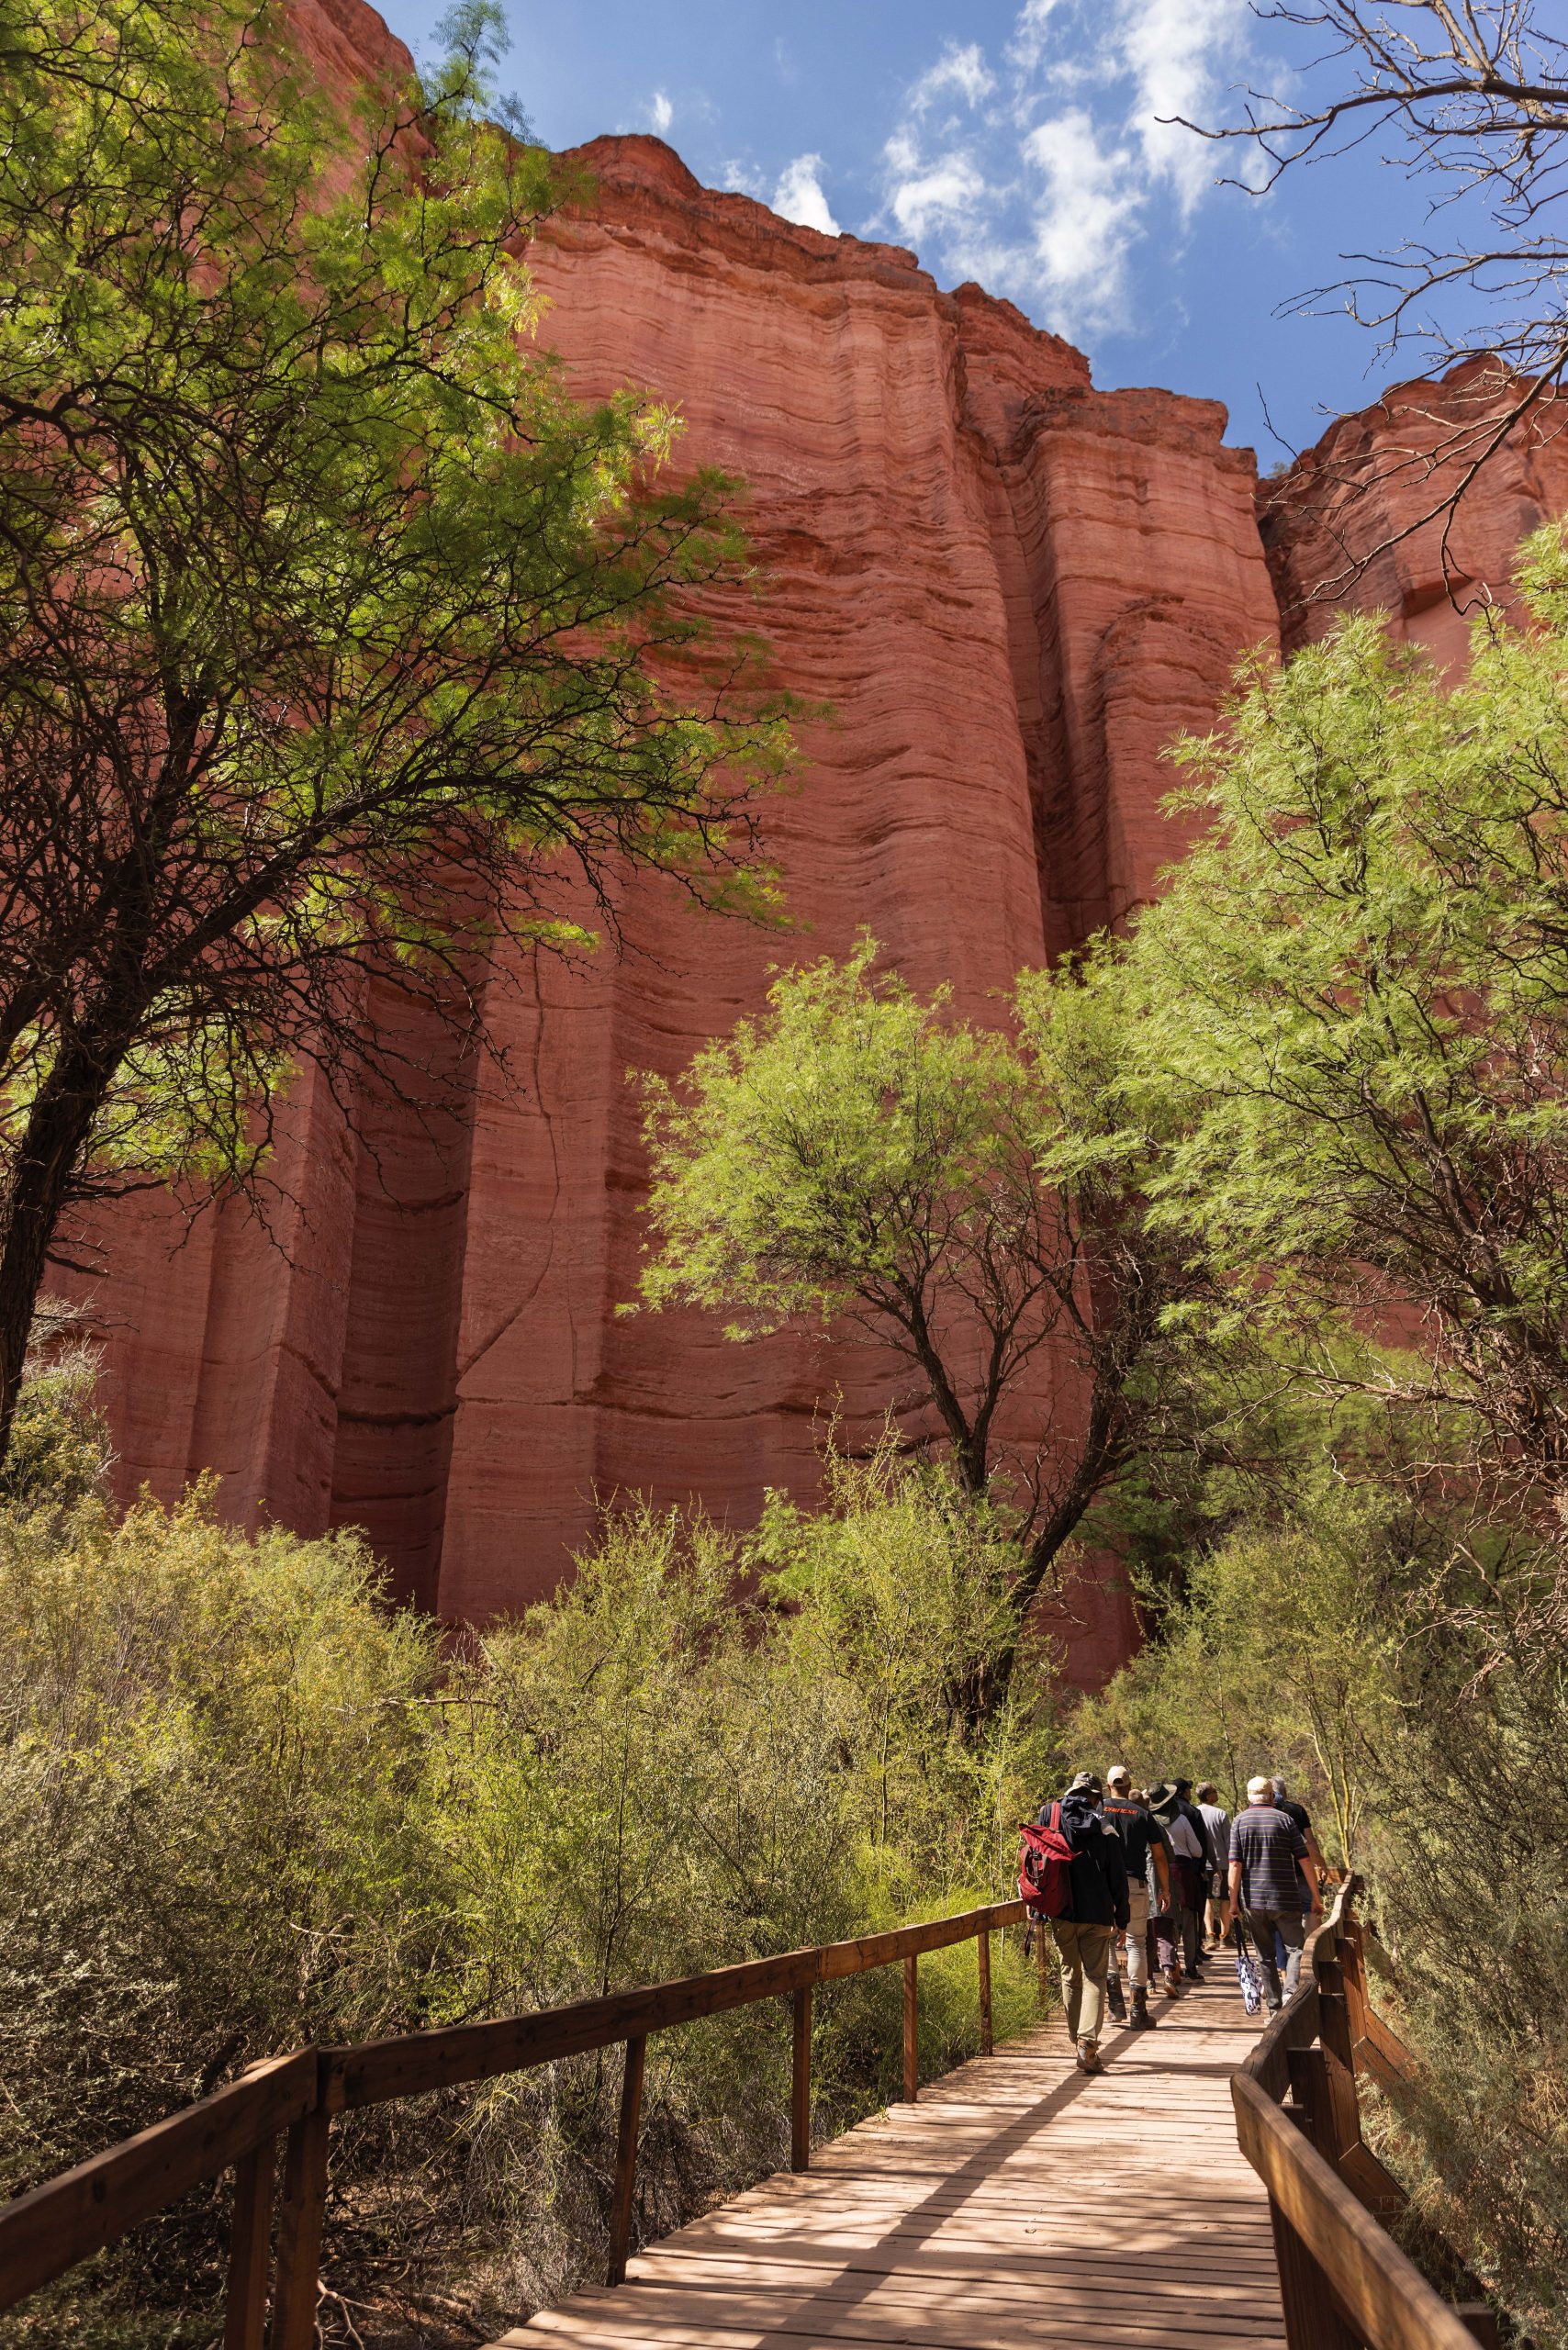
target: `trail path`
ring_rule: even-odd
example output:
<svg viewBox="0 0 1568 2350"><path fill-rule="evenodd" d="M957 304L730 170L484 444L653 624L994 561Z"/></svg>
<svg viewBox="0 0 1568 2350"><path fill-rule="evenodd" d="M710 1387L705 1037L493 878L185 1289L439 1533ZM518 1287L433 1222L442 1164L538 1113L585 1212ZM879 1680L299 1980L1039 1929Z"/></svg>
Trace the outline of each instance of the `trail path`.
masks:
<svg viewBox="0 0 1568 2350"><path fill-rule="evenodd" d="M510 2350L784 2350L903 2344L920 2350L1147 2350L1284 2343L1266 2193L1238 2149L1227 2078L1256 2039L1222 1956L1211 1965L1212 1982L1173 2001L1157 1997L1158 2030L1114 2032L1103 2044L1103 2074L1080 2075L1059 2018L962 2067L813 2153L811 2172L767 2179L633 2258L624 2286L587 2290L503 2337Z"/></svg>

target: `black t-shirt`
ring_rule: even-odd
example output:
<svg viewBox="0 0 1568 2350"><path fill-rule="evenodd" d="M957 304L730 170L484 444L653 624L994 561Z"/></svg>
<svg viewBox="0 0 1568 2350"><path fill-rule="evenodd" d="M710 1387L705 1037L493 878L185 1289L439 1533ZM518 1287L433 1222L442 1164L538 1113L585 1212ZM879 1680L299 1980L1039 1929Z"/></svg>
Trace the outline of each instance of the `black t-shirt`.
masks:
<svg viewBox="0 0 1568 2350"><path fill-rule="evenodd" d="M1305 1808L1294 1800L1286 1798L1276 1801L1275 1807L1291 1819L1305 1840L1311 1827L1309 1816ZM1298 1858L1296 1864L1297 1878L1304 1886L1309 1883L1305 1863Z"/></svg>
<svg viewBox="0 0 1568 2350"><path fill-rule="evenodd" d="M1128 1878L1135 1883L1144 1881L1148 1873L1148 1858L1150 1846L1156 1840L1155 1826L1147 1808L1125 1799L1107 1797L1103 1806L1103 1817L1106 1825L1120 1836L1125 1846Z"/></svg>

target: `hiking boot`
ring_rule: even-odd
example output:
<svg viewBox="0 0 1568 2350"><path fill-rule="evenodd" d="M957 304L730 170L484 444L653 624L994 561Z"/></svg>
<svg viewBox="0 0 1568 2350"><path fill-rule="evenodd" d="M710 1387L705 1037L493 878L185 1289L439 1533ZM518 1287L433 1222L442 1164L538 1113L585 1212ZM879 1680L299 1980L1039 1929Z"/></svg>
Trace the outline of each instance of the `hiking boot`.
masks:
<svg viewBox="0 0 1568 2350"><path fill-rule="evenodd" d="M1118 2022L1126 2022L1126 2009L1122 1984L1118 1975L1113 1974L1107 1977L1106 1992L1107 2003L1112 2018Z"/></svg>
<svg viewBox="0 0 1568 2350"><path fill-rule="evenodd" d="M1099 2074L1103 2069L1095 2042L1086 2040L1079 2042L1077 2055L1078 2067L1085 2074Z"/></svg>
<svg viewBox="0 0 1568 2350"><path fill-rule="evenodd" d="M1148 2002L1148 1991L1145 1986L1135 1986L1131 1992L1131 2013L1129 2019L1129 2028L1137 2030L1154 2028L1157 2020L1149 2012Z"/></svg>
<svg viewBox="0 0 1568 2350"><path fill-rule="evenodd" d="M1174 1998L1178 1995L1182 1980L1181 1970L1176 1967L1170 1967L1164 1970L1163 1979L1164 1986L1168 1996Z"/></svg>

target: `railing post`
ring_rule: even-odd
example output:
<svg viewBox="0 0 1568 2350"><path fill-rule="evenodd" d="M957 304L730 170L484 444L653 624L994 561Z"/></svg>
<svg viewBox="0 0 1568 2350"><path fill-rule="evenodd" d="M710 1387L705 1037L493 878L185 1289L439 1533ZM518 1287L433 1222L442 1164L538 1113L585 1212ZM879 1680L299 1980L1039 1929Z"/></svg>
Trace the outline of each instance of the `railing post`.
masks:
<svg viewBox="0 0 1568 2350"><path fill-rule="evenodd" d="M271 2218L276 2158L275 2141L269 2139L241 2157L235 2167L222 2350L263 2350L270 2250Z"/></svg>
<svg viewBox="0 0 1568 2350"><path fill-rule="evenodd" d="M908 1955L903 1962L902 2030L903 2046L903 2088L905 2101L917 2101L919 2080L918 2048L918 2007L917 1956Z"/></svg>
<svg viewBox="0 0 1568 2350"><path fill-rule="evenodd" d="M319 2107L291 2126L286 2142L274 2306L268 2350L312 2350L319 2291L319 2271L324 2217L330 2116Z"/></svg>
<svg viewBox="0 0 1568 2350"><path fill-rule="evenodd" d="M795 1989L792 2000L791 2170L802 2174L809 2168L812 1989L809 1984Z"/></svg>
<svg viewBox="0 0 1568 2350"><path fill-rule="evenodd" d="M1049 2003L1050 1979L1046 1922L1043 1918L1036 1918L1035 1923L1037 1976L1037 1995L1039 2007L1043 2011Z"/></svg>
<svg viewBox="0 0 1568 2350"><path fill-rule="evenodd" d="M630 2243L641 2104L645 2060L646 2036L639 2035L626 2042L611 2213L607 2282L613 2287L623 2282Z"/></svg>
<svg viewBox="0 0 1568 2350"><path fill-rule="evenodd" d="M988 2056L993 2053L991 1956L989 1929L982 1927L977 1935L977 1956L980 2045L981 2053Z"/></svg>
<svg viewBox="0 0 1568 2350"><path fill-rule="evenodd" d="M1326 2277L1271 2194L1270 2210L1288 2350L1363 2350L1359 2334L1344 2322Z"/></svg>
<svg viewBox="0 0 1568 2350"><path fill-rule="evenodd" d="M1287 2059L1293 2093L1302 2107L1308 2138L1324 2158L1338 2169L1344 2159L1361 2141L1354 2077L1326 2046L1289 2050Z"/></svg>
<svg viewBox="0 0 1568 2350"><path fill-rule="evenodd" d="M1341 1969L1338 1962L1328 1962L1319 1969L1320 2016L1319 2035L1323 2042L1348 2070L1354 2070L1351 2024Z"/></svg>

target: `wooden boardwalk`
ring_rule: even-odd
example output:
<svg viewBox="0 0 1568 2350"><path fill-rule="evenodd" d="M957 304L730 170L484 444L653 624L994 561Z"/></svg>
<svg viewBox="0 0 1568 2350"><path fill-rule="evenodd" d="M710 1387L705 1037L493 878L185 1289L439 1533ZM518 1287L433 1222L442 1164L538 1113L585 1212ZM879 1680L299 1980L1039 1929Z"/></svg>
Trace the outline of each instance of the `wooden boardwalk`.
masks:
<svg viewBox="0 0 1568 2350"><path fill-rule="evenodd" d="M963 2067L815 2152L810 2174L772 2177L636 2256L622 2287L584 2291L503 2338L515 2350L809 2350L809 2344L929 2344L929 2350L1113 2350L1284 2343L1266 2192L1238 2149L1228 2079L1256 2041L1222 1953L1206 1986L1154 2002L1162 2021L1153 2032L1114 2031L1101 2047L1107 2069L1092 2078L1078 2074L1059 2019Z"/></svg>

